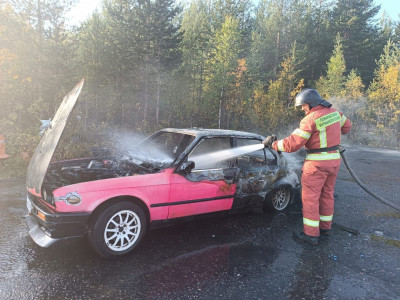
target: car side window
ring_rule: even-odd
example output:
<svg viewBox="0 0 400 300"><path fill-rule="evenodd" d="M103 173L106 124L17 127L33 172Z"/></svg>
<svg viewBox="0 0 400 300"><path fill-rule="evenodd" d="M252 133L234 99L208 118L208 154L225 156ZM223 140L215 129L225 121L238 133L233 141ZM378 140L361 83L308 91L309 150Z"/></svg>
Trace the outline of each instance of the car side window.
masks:
<svg viewBox="0 0 400 300"><path fill-rule="evenodd" d="M220 151L228 150L231 148L230 143L230 137L215 137L211 138L206 138L200 141L189 155L188 157L188 161L195 161L195 166L194 170L214 169L225 168L230 166L229 160L226 160L226 154Z"/></svg>
<svg viewBox="0 0 400 300"><path fill-rule="evenodd" d="M267 149L261 149L250 153L246 153L242 155L237 158L237 163L239 167L261 166L266 164L267 163L272 163L275 159L275 158L271 152ZM260 144L262 142L259 140L255 139L251 139L237 138L237 147L249 146L250 145Z"/></svg>

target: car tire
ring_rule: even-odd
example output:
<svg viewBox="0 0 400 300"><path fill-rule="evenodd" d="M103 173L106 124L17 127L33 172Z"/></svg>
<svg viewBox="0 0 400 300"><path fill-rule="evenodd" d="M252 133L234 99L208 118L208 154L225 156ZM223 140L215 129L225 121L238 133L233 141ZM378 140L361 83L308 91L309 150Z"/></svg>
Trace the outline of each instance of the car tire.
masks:
<svg viewBox="0 0 400 300"><path fill-rule="evenodd" d="M147 227L147 220L143 211L139 206L134 203L127 201L118 202L104 209L91 224L89 231L89 242L93 249L101 256L107 258L116 258L131 252L138 245L145 234Z"/></svg>
<svg viewBox="0 0 400 300"><path fill-rule="evenodd" d="M269 193L267 195L264 202L264 208L266 211L275 212L279 212L284 210L288 207L290 203L292 198L293 192L291 188L286 186L282 186L284 187L278 187L273 190Z"/></svg>

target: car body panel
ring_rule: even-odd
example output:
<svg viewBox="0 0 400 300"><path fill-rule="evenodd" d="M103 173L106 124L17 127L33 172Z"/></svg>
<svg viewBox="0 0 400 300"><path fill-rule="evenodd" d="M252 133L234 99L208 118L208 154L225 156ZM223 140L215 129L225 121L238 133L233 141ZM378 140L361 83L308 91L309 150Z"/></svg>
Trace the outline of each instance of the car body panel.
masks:
<svg viewBox="0 0 400 300"><path fill-rule="evenodd" d="M225 210L229 210L232 206L233 198L237 184L229 183L223 179L215 180L204 179L199 181L191 181L179 174L172 174L171 179L171 193L170 200L171 204L169 210L168 218L174 218L213 212Z"/></svg>
<svg viewBox="0 0 400 300"><path fill-rule="evenodd" d="M115 197L133 197L141 200L150 210L150 206L154 203L162 203L169 202L170 192L170 177L173 170L168 169L160 173L137 176L132 176L106 179L99 181L91 181L63 187L59 188L53 192L56 200L57 211L62 212L91 212L104 202ZM150 216L152 220L166 219L168 215L168 206L164 207L157 207L151 208ZM81 204L77 205L70 205L65 199L66 195L72 191L76 192L81 196L82 200Z"/></svg>
<svg viewBox="0 0 400 300"><path fill-rule="evenodd" d="M83 86L84 80L82 79L63 99L63 100L48 128L45 132L31 159L27 170L26 185L29 191L37 195L41 195L41 191L43 180L46 174L47 169L52 158L66 124L69 115L75 105Z"/></svg>
<svg viewBox="0 0 400 300"><path fill-rule="evenodd" d="M283 185L292 188L299 185L299 177L287 167L286 159L275 151L258 147L259 154L228 157L222 156L223 163L213 165L213 161L208 162L208 156L217 150L226 151L245 145L261 144L264 137L257 134L230 130L210 129L186 129L166 128L154 134L137 145L130 154L120 157L83 158L50 163L70 113L76 102L83 85L83 79L64 99L51 124L51 128L47 129L29 165L27 175L27 204L29 215L27 223L31 237L41 246L46 247L60 240L85 235L89 230L90 224L89 220L110 203L115 203L115 200L133 201L144 210L149 223L221 211L244 210L255 207L262 208L267 195L276 188ZM191 159L195 159L199 153L207 160L196 168ZM154 159L154 155L160 154L160 160ZM218 144L217 149L213 149L214 142ZM146 161L143 156L149 155ZM50 193L52 197L45 198Z"/></svg>
<svg viewBox="0 0 400 300"><path fill-rule="evenodd" d="M264 201L266 194L272 190L271 186L278 176L279 172L279 167L272 165L268 165L264 167L248 168L240 168L239 171L237 188L236 192L236 196L232 208L237 209L243 208L248 206L252 206L251 203L253 203L253 206L262 206L262 202Z"/></svg>

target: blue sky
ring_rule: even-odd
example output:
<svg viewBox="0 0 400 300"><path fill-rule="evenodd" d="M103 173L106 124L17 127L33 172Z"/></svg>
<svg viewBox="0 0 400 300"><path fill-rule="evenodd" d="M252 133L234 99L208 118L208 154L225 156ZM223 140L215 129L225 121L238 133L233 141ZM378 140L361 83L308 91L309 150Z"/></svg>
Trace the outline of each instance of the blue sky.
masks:
<svg viewBox="0 0 400 300"><path fill-rule="evenodd" d="M81 22L87 18L96 8L100 6L101 0L80 0L76 6L72 9L68 16L69 21L68 23L72 24L76 24ZM396 21L400 21L400 0L375 0L375 5L381 5L381 10L378 15L380 17L385 10L392 20ZM256 3L260 0L252 0ZM180 0L183 2L186 0Z"/></svg>
<svg viewBox="0 0 400 300"><path fill-rule="evenodd" d="M375 4L380 4L381 6L381 10L379 15L381 15L383 11L384 9L388 15L395 21L399 21L400 17L399 18L400 10L400 1L398 0L374 0Z"/></svg>

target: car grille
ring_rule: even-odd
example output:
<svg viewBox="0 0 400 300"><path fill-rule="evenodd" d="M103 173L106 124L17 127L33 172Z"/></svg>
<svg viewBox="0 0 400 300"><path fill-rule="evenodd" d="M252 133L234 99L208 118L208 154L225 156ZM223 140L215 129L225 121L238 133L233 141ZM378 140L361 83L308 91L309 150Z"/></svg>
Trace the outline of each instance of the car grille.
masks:
<svg viewBox="0 0 400 300"><path fill-rule="evenodd" d="M45 201L47 203L52 206L54 206L54 204L50 202L52 201L47 201L41 197L39 197L28 192L27 195L27 196L31 202L40 207L40 208L44 208L43 206L45 205L41 204L41 201Z"/></svg>

